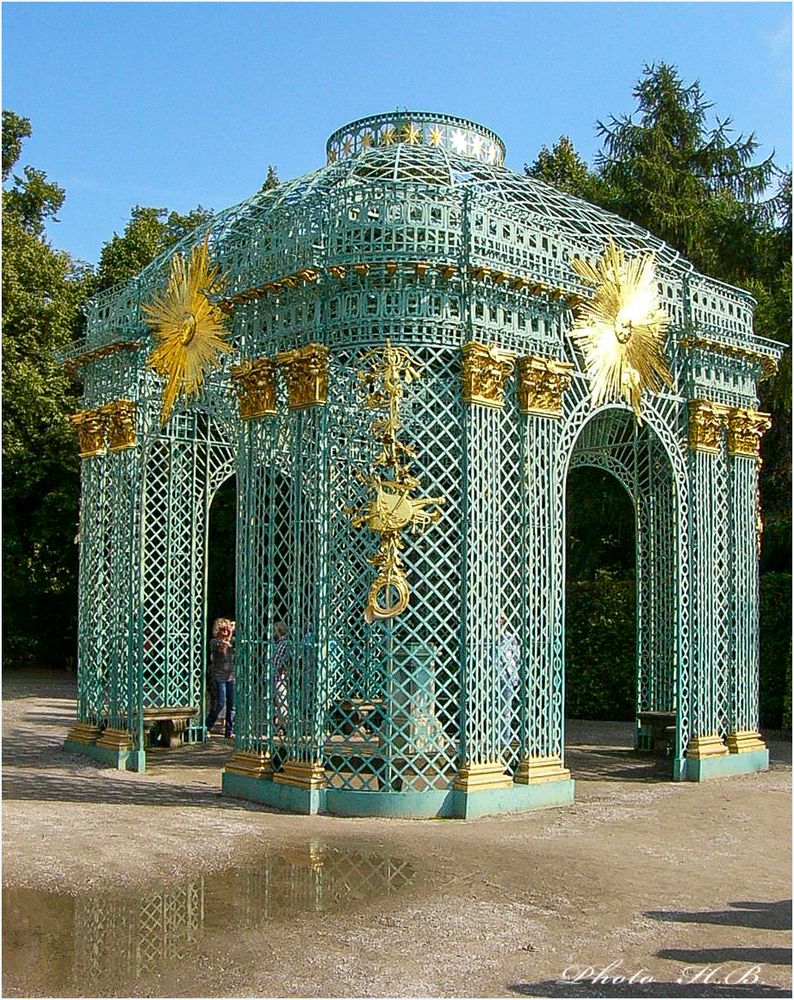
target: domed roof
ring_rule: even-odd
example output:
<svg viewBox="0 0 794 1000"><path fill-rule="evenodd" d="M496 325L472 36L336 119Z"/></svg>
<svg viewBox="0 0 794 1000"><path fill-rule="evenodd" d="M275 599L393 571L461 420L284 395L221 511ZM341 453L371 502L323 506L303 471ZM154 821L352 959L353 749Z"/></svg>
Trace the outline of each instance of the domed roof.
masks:
<svg viewBox="0 0 794 1000"><path fill-rule="evenodd" d="M252 288L287 279L302 268L330 271L333 266L387 261L417 253L433 257L432 241L421 235L422 225L411 235L413 222L400 217L394 224L372 203L360 222L358 212L368 201L392 198L432 214L437 207L449 207L442 224L452 235L440 257L457 262L462 246L479 265L492 259L503 274L512 269L521 280L553 281L555 289L581 295L582 281L566 263L569 256L600 256L610 239L630 254L653 251L657 258L659 278L669 280L664 294L684 318L688 301L691 321L723 338L761 343L752 333L752 299L749 294L702 275L673 248L647 230L612 213L503 165L505 146L494 132L469 120L427 112L402 112L360 119L334 132L326 143L326 166L252 197L221 212L159 256L130 281L100 293L89 303L87 339L91 344L140 336L140 304L167 280L172 256L185 252L209 236L211 255L227 278L226 294L245 298ZM326 245L324 235L335 229L333 246ZM473 240L463 232L468 218Z"/></svg>
<svg viewBox="0 0 794 1000"><path fill-rule="evenodd" d="M470 120L428 112L405 111L359 119L333 132L326 145L327 166L260 193L218 215L211 230L217 240L234 231L246 230L251 223L263 223L270 213L312 199L321 199L335 190L379 181L407 183L446 192L462 189L507 204L532 217L538 228L571 236L576 241L600 249L610 236L629 250L654 250L662 267L678 272L694 270L674 248L638 225L525 174L504 167L505 145L494 132Z"/></svg>

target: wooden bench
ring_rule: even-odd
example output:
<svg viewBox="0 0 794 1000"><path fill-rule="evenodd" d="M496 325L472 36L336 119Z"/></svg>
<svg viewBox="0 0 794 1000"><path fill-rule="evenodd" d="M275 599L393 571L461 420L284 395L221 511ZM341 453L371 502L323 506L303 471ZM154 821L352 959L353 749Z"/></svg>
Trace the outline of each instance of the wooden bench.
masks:
<svg viewBox="0 0 794 1000"><path fill-rule="evenodd" d="M674 742L677 719L677 711L639 711L637 715L637 723L641 730L649 731L650 739L641 732L638 739L639 749L648 750L667 755L671 750Z"/></svg>

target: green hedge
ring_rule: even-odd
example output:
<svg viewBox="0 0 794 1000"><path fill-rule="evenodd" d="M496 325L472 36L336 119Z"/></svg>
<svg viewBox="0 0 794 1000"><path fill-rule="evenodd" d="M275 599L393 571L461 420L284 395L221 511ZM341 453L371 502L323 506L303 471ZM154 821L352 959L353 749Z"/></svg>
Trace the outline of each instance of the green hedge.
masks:
<svg viewBox="0 0 794 1000"><path fill-rule="evenodd" d="M633 579L617 579L604 575L589 581L569 581L566 594L566 715L575 718L614 720L632 719L634 715L635 695L635 660L636 638L635 584Z"/></svg>
<svg viewBox="0 0 794 1000"><path fill-rule="evenodd" d="M760 723L762 727L773 729L791 728L791 592L792 578L790 573L766 573L761 576L760 611L760 678L759 707Z"/></svg>
<svg viewBox="0 0 794 1000"><path fill-rule="evenodd" d="M634 581L603 576L587 581L573 581L568 584L566 598L566 715L575 718L628 720L633 718L635 699L635 654L636 632ZM761 576L760 624L760 722L762 727L776 729L791 727L791 575L786 573L768 573Z"/></svg>

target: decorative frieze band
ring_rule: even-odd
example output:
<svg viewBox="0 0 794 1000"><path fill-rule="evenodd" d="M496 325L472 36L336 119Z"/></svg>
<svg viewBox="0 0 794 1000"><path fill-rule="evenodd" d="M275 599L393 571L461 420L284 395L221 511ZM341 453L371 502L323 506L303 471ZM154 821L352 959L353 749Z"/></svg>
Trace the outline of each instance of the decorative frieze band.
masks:
<svg viewBox="0 0 794 1000"><path fill-rule="evenodd" d="M284 376L288 392L288 405L290 409L303 409L327 403L329 347L315 342L277 354L275 360Z"/></svg>
<svg viewBox="0 0 794 1000"><path fill-rule="evenodd" d="M276 363L272 358L263 357L258 359L244 361L231 369L231 379L237 393L240 417L243 421L277 413L276 382Z"/></svg>
<svg viewBox="0 0 794 1000"><path fill-rule="evenodd" d="M514 354L473 341L462 344L463 365L462 370L462 399L467 403L502 409L504 405L504 393L505 381L513 373L515 366Z"/></svg>
<svg viewBox="0 0 794 1000"><path fill-rule="evenodd" d="M759 455L761 438L771 425L771 419L769 414L744 408L733 408L704 399L689 400L689 445L692 450L713 453L718 453L721 447L723 430L727 430L728 453L733 456L742 456L757 459Z"/></svg>
<svg viewBox="0 0 794 1000"><path fill-rule="evenodd" d="M573 364L537 356L526 356L518 359L518 397L519 409L522 414L535 414L547 416L559 416L562 412L562 396L571 384Z"/></svg>
<svg viewBox="0 0 794 1000"><path fill-rule="evenodd" d="M135 416L136 405L133 401L123 399L108 403L96 409L88 409L70 416L70 421L78 437L79 454L81 458L93 457L104 453L106 449L115 452L136 446Z"/></svg>

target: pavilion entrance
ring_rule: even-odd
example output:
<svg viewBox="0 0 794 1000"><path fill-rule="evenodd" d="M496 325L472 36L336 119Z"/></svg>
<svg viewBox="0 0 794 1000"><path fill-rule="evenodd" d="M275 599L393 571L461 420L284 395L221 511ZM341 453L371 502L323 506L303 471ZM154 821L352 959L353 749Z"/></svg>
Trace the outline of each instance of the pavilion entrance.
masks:
<svg viewBox="0 0 794 1000"><path fill-rule="evenodd" d="M625 492L634 513L634 622L627 616L624 627L627 634L616 636L613 683L599 671L583 684L584 706L580 701L576 710L578 717L616 720L624 715L629 695L626 671L620 667L620 659L627 654L625 646L633 641L633 749L654 752L670 758L674 756L677 737L677 579L676 541L678 511L672 467L660 439L646 423L639 426L628 409L611 408L601 411L583 425L572 451L568 470L595 469L608 473ZM615 614L623 614L630 573L623 573L621 585L614 583ZM598 685L598 706L588 715L587 685ZM566 642L566 689L569 681L571 643ZM576 628L598 629L598 623L578 620ZM610 608L593 608L590 617L608 616ZM603 658L603 669L608 669L608 657ZM566 511L566 524L570 522L572 512ZM617 510L615 524L623 523ZM590 664L582 664L584 670L592 669ZM566 593L573 586L569 578ZM573 730L583 729L574 723Z"/></svg>

